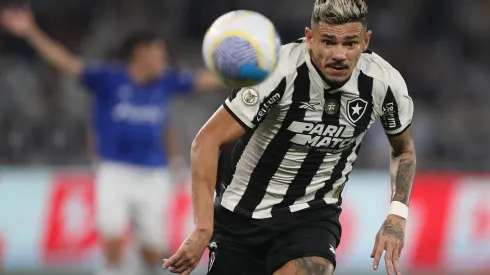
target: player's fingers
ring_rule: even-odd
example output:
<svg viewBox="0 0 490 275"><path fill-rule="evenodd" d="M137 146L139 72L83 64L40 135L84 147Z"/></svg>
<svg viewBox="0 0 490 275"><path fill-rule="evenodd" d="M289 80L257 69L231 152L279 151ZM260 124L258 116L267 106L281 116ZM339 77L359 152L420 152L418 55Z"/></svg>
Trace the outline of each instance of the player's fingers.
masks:
<svg viewBox="0 0 490 275"><path fill-rule="evenodd" d="M185 271L185 267L188 265L188 261L189 261L185 256L184 254L183 256L172 265L170 266L173 268L179 269L180 270L183 266Z"/></svg>
<svg viewBox="0 0 490 275"><path fill-rule="evenodd" d="M184 253L183 257L174 265L170 267L170 271L174 273L182 274L183 273L187 270L191 270L191 271L196 267L199 262L200 261L195 259L190 255L192 254L188 254Z"/></svg>
<svg viewBox="0 0 490 275"><path fill-rule="evenodd" d="M402 275L400 266L399 261L398 251L396 248L394 251L393 257L393 261L392 259L394 271L396 275Z"/></svg>
<svg viewBox="0 0 490 275"><path fill-rule="evenodd" d="M399 245L401 246L395 247L393 254L393 262L394 268L396 275L402 275L400 265L400 259L401 253L403 246L403 244Z"/></svg>
<svg viewBox="0 0 490 275"><path fill-rule="evenodd" d="M171 266L172 262L171 263L170 259L163 259L162 269L163 267L163 269L167 269Z"/></svg>
<svg viewBox="0 0 490 275"><path fill-rule="evenodd" d="M376 270L378 269L379 263L383 253L385 247L383 242L379 241L377 247L376 245L376 249L374 257L373 265L373 269Z"/></svg>
<svg viewBox="0 0 490 275"><path fill-rule="evenodd" d="M187 262L179 268L171 267L169 270L170 272L179 274L183 275L184 274L191 274L191 273L195 268L195 267L192 263L192 261L189 261Z"/></svg>
<svg viewBox="0 0 490 275"><path fill-rule="evenodd" d="M375 254L378 244L378 236L376 236L375 243L373 247L373 249L370 255L371 258L374 258Z"/></svg>
<svg viewBox="0 0 490 275"><path fill-rule="evenodd" d="M171 265L172 266L181 258L182 254L181 250L179 249L173 256L168 259L164 259L163 267L164 269L168 269Z"/></svg>
<svg viewBox="0 0 490 275"><path fill-rule="evenodd" d="M169 267L165 265L167 264L166 263L170 260L168 259L164 259L163 258L162 263L163 261L162 268L166 269Z"/></svg>
<svg viewBox="0 0 490 275"><path fill-rule="evenodd" d="M399 258L401 258L401 254L404 247L404 243L402 243L399 248L398 250L398 254Z"/></svg>
<svg viewBox="0 0 490 275"><path fill-rule="evenodd" d="M172 266L169 269L170 272L173 273L180 274L184 274L188 269L189 271L190 267L188 263L185 263L178 267Z"/></svg>
<svg viewBox="0 0 490 275"><path fill-rule="evenodd" d="M393 244L389 243L388 242L386 249L385 258L385 262L387 273L389 275L393 275L393 261L392 263L393 258L393 254L395 250Z"/></svg>

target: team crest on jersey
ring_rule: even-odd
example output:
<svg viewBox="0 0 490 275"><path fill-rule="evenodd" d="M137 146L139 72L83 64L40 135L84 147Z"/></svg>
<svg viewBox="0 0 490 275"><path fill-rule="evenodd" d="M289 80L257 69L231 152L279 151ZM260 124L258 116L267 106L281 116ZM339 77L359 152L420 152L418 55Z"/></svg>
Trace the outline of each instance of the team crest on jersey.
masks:
<svg viewBox="0 0 490 275"><path fill-rule="evenodd" d="M259 100L258 92L255 90L251 88L247 88L243 91L242 96L242 101L247 105L251 106L257 104Z"/></svg>
<svg viewBox="0 0 490 275"><path fill-rule="evenodd" d="M348 119L353 123L354 123L358 122L365 112L368 104L368 102L360 98L356 98L348 101L346 106Z"/></svg>
<svg viewBox="0 0 490 275"><path fill-rule="evenodd" d="M324 108L325 112L330 115L335 115L339 111L340 105L338 101L334 99L329 99L325 101Z"/></svg>

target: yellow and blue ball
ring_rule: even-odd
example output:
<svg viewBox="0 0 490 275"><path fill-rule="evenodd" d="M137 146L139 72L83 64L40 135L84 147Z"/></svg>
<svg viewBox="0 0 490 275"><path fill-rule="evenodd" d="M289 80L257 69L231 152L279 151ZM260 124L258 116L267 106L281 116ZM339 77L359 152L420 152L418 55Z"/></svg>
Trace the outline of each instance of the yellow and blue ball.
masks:
<svg viewBox="0 0 490 275"><path fill-rule="evenodd" d="M275 69L278 62L281 42L274 25L268 18L256 12L243 10L229 12L223 15L216 20L208 30L205 35L202 48L203 56L207 67L211 70L227 85L233 87L243 87L256 85L264 81Z"/></svg>

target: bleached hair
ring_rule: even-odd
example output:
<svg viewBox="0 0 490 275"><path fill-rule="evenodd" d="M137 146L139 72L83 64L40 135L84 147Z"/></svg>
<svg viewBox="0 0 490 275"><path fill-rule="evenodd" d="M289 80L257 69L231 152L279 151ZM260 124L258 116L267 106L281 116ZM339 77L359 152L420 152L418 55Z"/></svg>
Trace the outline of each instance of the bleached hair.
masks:
<svg viewBox="0 0 490 275"><path fill-rule="evenodd" d="M315 0L311 21L312 26L321 22L329 24L339 25L348 23L353 22L360 22L364 25L368 24L367 23L368 7L365 0Z"/></svg>

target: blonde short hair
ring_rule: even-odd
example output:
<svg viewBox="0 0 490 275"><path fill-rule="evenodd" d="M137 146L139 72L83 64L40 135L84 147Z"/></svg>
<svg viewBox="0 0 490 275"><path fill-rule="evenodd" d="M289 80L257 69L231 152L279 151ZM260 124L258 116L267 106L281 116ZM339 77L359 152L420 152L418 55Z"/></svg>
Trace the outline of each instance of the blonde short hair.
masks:
<svg viewBox="0 0 490 275"><path fill-rule="evenodd" d="M344 24L352 22L360 22L365 26L367 22L368 7L365 0L315 0L311 21L312 26L321 22L329 24L333 24L338 25Z"/></svg>

